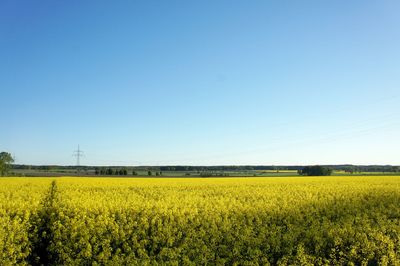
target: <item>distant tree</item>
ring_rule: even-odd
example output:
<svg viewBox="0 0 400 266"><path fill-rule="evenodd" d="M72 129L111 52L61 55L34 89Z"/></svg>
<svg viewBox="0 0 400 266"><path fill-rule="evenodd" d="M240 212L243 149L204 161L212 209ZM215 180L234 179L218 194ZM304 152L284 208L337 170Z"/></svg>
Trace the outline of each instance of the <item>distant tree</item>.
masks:
<svg viewBox="0 0 400 266"><path fill-rule="evenodd" d="M10 153L6 152L1 152L0 155L0 175L2 176L6 175L11 167L11 165L14 161L14 160Z"/></svg>
<svg viewBox="0 0 400 266"><path fill-rule="evenodd" d="M124 175L124 170L122 169L121 168L118 172L119 175Z"/></svg>
<svg viewBox="0 0 400 266"><path fill-rule="evenodd" d="M209 172L203 171L205 172L201 172L200 175L202 177L211 177L213 174L210 172Z"/></svg>
<svg viewBox="0 0 400 266"><path fill-rule="evenodd" d="M133 171L132 174L133 176L137 176L139 174L135 171Z"/></svg>
<svg viewBox="0 0 400 266"><path fill-rule="evenodd" d="M128 173L126 169L123 169L123 175L125 175L125 177Z"/></svg>
<svg viewBox="0 0 400 266"><path fill-rule="evenodd" d="M152 172L150 171L148 171L148 176L151 176L152 174Z"/></svg>
<svg viewBox="0 0 400 266"><path fill-rule="evenodd" d="M39 166L38 170L39 168L39 170L48 171L50 170L50 166Z"/></svg>
<svg viewBox="0 0 400 266"><path fill-rule="evenodd" d="M328 176L332 174L332 169L330 169L330 168L317 165L315 166L307 166L297 172L301 175L310 176Z"/></svg>
<svg viewBox="0 0 400 266"><path fill-rule="evenodd" d="M113 169L109 168L106 170L106 175L113 175Z"/></svg>
<svg viewBox="0 0 400 266"><path fill-rule="evenodd" d="M159 176L159 172L156 172L156 176Z"/></svg>
<svg viewBox="0 0 400 266"><path fill-rule="evenodd" d="M95 175L99 175L100 173L99 169L97 167L95 170Z"/></svg>
<svg viewBox="0 0 400 266"><path fill-rule="evenodd" d="M355 171L356 170L352 167L350 168L345 169L345 173L353 174Z"/></svg>

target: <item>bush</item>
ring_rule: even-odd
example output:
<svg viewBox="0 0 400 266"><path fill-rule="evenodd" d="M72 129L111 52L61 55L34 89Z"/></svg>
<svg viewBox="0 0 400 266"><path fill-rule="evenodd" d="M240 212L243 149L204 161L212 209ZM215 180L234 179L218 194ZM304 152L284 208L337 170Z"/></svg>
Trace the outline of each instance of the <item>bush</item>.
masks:
<svg viewBox="0 0 400 266"><path fill-rule="evenodd" d="M332 169L326 167L315 165L317 166L307 166L297 172L301 175L312 176L328 176L332 174Z"/></svg>

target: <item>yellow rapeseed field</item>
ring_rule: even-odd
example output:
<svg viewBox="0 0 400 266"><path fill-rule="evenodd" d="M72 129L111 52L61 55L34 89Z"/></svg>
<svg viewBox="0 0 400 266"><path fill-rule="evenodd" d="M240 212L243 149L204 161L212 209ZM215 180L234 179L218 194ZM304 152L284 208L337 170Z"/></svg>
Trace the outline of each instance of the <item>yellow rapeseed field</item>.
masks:
<svg viewBox="0 0 400 266"><path fill-rule="evenodd" d="M334 176L330 177L252 178L17 178L0 178L0 264L121 265L154 265L158 264L179 265L258 265L279 264L284 265L367 264L393 265L400 264L400 176Z"/></svg>

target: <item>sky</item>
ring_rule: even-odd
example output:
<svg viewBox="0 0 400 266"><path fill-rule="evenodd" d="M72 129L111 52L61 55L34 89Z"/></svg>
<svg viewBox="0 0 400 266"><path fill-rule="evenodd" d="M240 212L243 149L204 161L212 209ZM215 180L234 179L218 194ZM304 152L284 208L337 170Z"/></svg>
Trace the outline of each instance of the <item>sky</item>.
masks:
<svg viewBox="0 0 400 266"><path fill-rule="evenodd" d="M385 164L400 165L400 2L396 0L280 1L34 1L6 0L0 2L0 111L2 115L0 127L0 150L12 153L19 164L49 164L74 165L77 159L72 156L78 145L85 152L80 164L91 165L230 165Z"/></svg>

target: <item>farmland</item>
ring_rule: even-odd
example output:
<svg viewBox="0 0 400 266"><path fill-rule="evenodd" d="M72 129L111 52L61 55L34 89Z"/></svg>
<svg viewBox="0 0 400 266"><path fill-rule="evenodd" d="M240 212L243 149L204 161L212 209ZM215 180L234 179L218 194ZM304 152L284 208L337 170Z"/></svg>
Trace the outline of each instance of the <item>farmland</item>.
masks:
<svg viewBox="0 0 400 266"><path fill-rule="evenodd" d="M391 265L400 263L400 176L332 176L328 177L216 178L77 178L71 177L49 178L0 178L0 264L60 264L77 265L154 264L193 265L216 264L220 265L289 264L374 264Z"/></svg>

